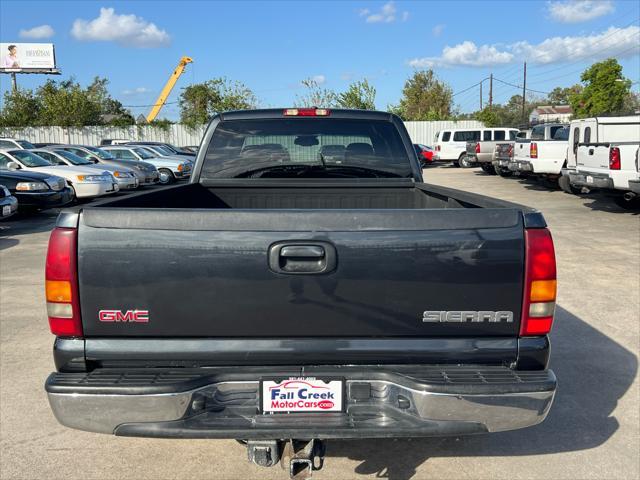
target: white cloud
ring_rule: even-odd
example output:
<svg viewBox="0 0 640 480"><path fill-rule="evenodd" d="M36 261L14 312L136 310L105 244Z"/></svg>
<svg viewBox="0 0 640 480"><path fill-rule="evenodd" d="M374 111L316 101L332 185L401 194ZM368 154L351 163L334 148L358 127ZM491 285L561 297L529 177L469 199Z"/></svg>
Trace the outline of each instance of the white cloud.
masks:
<svg viewBox="0 0 640 480"><path fill-rule="evenodd" d="M508 52L500 51L495 46L483 45L479 47L474 43L470 41L466 41L453 47L448 46L444 47L441 57L431 57L417 58L409 61L409 65L418 68L431 67L466 66L479 67L499 65L509 63L513 60L514 55Z"/></svg>
<svg viewBox="0 0 640 480"><path fill-rule="evenodd" d="M72 36L78 40L85 41L113 41L123 46L142 48L151 48L165 46L170 43L170 36L165 30L161 30L154 24L132 14L117 15L113 8L101 8L99 16L93 20L75 19L71 32Z"/></svg>
<svg viewBox="0 0 640 480"><path fill-rule="evenodd" d="M150 92L149 88L143 87L137 87L133 89L127 89L122 92L123 95L129 96L142 94Z"/></svg>
<svg viewBox="0 0 640 480"><path fill-rule="evenodd" d="M564 23L575 23L587 21L606 15L614 11L614 6L612 0L565 0L563 1L552 1L548 2L548 10L552 18L557 21Z"/></svg>
<svg viewBox="0 0 640 480"><path fill-rule="evenodd" d="M512 52L519 57L530 60L535 63L546 64L580 59L595 60L611 57L622 58L640 54L640 26L630 26L625 28L611 27L602 33L583 36L549 38L538 44L532 45L525 41L516 43L510 46Z"/></svg>
<svg viewBox="0 0 640 480"><path fill-rule="evenodd" d="M365 17L366 23L391 23L397 21L397 9L394 1L390 1L385 3L378 12L374 13L368 8L361 9L358 14L362 17ZM409 16L409 11L402 11L400 18L403 22L408 20Z"/></svg>
<svg viewBox="0 0 640 480"><path fill-rule="evenodd" d="M487 67L506 64L525 60L533 63L547 64L565 61L586 60L599 60L604 58L613 57L622 58L640 54L640 27L634 26L623 28L612 27L601 33L582 36L553 37L549 38L538 44L531 44L526 41L517 42L499 48L493 45L484 45L478 46L469 40L452 47L446 46L440 56L417 58L408 61L409 65L416 68L465 66L472 67Z"/></svg>
<svg viewBox="0 0 640 480"><path fill-rule="evenodd" d="M326 81L326 77L323 75L316 75L310 78L319 85L321 85L325 83Z"/></svg>
<svg viewBox="0 0 640 480"><path fill-rule="evenodd" d="M447 25L441 24L437 24L432 28L432 32L433 36L438 37L442 34L446 26Z"/></svg>
<svg viewBox="0 0 640 480"><path fill-rule="evenodd" d="M49 25L45 24L43 25L37 26L27 30L23 29L19 30L19 37L26 39L47 39L52 37L55 33L54 29Z"/></svg>

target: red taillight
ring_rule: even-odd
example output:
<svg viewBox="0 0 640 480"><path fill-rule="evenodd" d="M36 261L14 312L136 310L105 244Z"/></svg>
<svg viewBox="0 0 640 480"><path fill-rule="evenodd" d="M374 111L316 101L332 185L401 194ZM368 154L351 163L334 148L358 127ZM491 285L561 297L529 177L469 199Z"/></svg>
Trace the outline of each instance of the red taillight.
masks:
<svg viewBox="0 0 640 480"><path fill-rule="evenodd" d="M47 253L45 271L45 281L48 317L51 331L54 335L69 337L82 337L83 333L80 312L78 291L76 258L77 252L77 230L72 228L56 228L51 232Z"/></svg>
<svg viewBox="0 0 640 480"><path fill-rule="evenodd" d="M478 143L480 142L476 143L475 148L475 153L478 154L480 153L480 143Z"/></svg>
<svg viewBox="0 0 640 480"><path fill-rule="evenodd" d="M436 145L435 150L439 152L441 150L441 146L440 145Z"/></svg>
<svg viewBox="0 0 640 480"><path fill-rule="evenodd" d="M531 143L530 146L530 158L536 158L538 157L538 153L537 144L535 143Z"/></svg>
<svg viewBox="0 0 640 480"><path fill-rule="evenodd" d="M508 150L508 155L509 157L513 157L514 155L514 147L513 145L509 145Z"/></svg>
<svg viewBox="0 0 640 480"><path fill-rule="evenodd" d="M525 282L520 332L520 336L544 335L550 332L554 317L556 298L556 265L553 241L549 229L525 229Z"/></svg>
<svg viewBox="0 0 640 480"><path fill-rule="evenodd" d="M315 108L292 108L290 109L286 109L282 112L284 116L329 116L331 111L327 109Z"/></svg>
<svg viewBox="0 0 640 480"><path fill-rule="evenodd" d="M612 170L620 170L621 168L621 160L620 149L617 147L611 147L609 151L609 168Z"/></svg>

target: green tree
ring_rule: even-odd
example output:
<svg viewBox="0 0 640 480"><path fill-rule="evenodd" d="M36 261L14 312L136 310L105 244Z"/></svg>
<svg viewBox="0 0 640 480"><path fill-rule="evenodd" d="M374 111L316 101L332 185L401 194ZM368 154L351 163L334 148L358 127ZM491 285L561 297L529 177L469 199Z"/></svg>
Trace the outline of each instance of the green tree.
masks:
<svg viewBox="0 0 640 480"><path fill-rule="evenodd" d="M51 125L67 127L80 127L88 125L101 125L101 108L99 103L73 79L59 82L49 80L35 91L41 103L37 123L41 125Z"/></svg>
<svg viewBox="0 0 640 480"><path fill-rule="evenodd" d="M306 93L297 96L294 105L298 107L313 107L328 108L338 106L338 96L334 91L322 87L318 81L312 78L308 78L301 81Z"/></svg>
<svg viewBox="0 0 640 480"><path fill-rule="evenodd" d="M377 109L375 105L376 89L368 82L367 78L363 80L351 83L345 92L338 94L337 99L337 103L339 107L348 109L371 110Z"/></svg>
<svg viewBox="0 0 640 480"><path fill-rule="evenodd" d="M504 112L498 110L503 110L503 108L491 108L487 106L482 110L476 113L475 118L479 121L483 122L486 127L491 127L508 126L503 123Z"/></svg>
<svg viewBox="0 0 640 480"><path fill-rule="evenodd" d="M14 92L6 92L4 98L4 108L0 116L0 123L6 127L45 126L80 127L90 125L110 124L121 125L129 125L133 124L133 118L128 110L123 107L121 103L111 97L106 87L109 82L105 79L97 77L88 87L84 88L72 78L60 81L49 80L35 91L19 89Z"/></svg>
<svg viewBox="0 0 640 480"><path fill-rule="evenodd" d="M581 78L584 87L581 92L570 95L569 100L573 110L573 118L582 118L606 114L623 113L625 102L630 92L631 82L622 75L622 68L616 59L611 58L592 65L582 73Z"/></svg>
<svg viewBox="0 0 640 480"><path fill-rule="evenodd" d="M577 94L581 93L583 89L582 85L577 84L570 87L562 88L564 87L557 87L552 90L549 94L547 99L549 104L554 105L568 105L570 97Z"/></svg>
<svg viewBox="0 0 640 480"><path fill-rule="evenodd" d="M452 111L452 89L444 82L439 80L432 69L417 71L407 80L404 86L401 99L398 105L389 107L390 112L397 114L405 120L413 121L420 120L445 120L451 117Z"/></svg>
<svg viewBox="0 0 640 480"><path fill-rule="evenodd" d="M35 97L32 90L18 88L16 91L6 91L4 95L4 107L0 113L0 126L5 127L25 127L32 126L36 124L41 106L39 99Z"/></svg>
<svg viewBox="0 0 640 480"><path fill-rule="evenodd" d="M224 77L219 77L202 83L190 85L184 89L179 98L180 117L181 123L194 127L208 123L213 116L221 112L256 108L257 100L252 91L241 82L231 81Z"/></svg>

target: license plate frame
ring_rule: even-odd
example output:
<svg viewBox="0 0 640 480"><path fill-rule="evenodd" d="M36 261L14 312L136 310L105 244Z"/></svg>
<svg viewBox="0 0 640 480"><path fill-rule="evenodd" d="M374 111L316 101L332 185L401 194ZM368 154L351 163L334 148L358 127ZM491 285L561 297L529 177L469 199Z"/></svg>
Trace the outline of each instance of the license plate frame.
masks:
<svg viewBox="0 0 640 480"><path fill-rule="evenodd" d="M259 410L262 415L305 414L342 413L347 409L345 403L346 393L346 380L342 377L320 377L307 376L303 377L264 377L259 380ZM271 389L280 385L283 393L292 393L292 398L280 398L275 401L283 402L275 409L266 402L272 401L271 396L264 394ZM301 398L295 393L306 388L307 393L316 394L321 397L322 393L333 393L333 398ZM292 402L317 403L317 407L304 406L293 406ZM328 402L334 405L323 407L319 406L320 402Z"/></svg>
<svg viewBox="0 0 640 480"><path fill-rule="evenodd" d="M4 217L8 216L12 213L10 205L4 205L2 208L2 216Z"/></svg>

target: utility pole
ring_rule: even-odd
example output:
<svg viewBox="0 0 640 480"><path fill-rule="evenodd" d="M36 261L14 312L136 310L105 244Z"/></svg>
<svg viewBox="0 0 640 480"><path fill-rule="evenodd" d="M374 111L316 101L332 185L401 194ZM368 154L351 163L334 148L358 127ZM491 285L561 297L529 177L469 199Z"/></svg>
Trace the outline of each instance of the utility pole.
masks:
<svg viewBox="0 0 640 480"><path fill-rule="evenodd" d="M17 91L17 82L16 73L14 72L11 73L11 79L13 93Z"/></svg>
<svg viewBox="0 0 640 480"><path fill-rule="evenodd" d="M482 84L483 83L481 80L480 85L480 111L482 111L483 107L483 101Z"/></svg>
<svg viewBox="0 0 640 480"><path fill-rule="evenodd" d="M491 72L490 76L489 95L489 106L490 110L492 108L493 98L493 75Z"/></svg>
<svg viewBox="0 0 640 480"><path fill-rule="evenodd" d="M522 104L522 115L523 123L525 120L526 97L526 77L527 73L526 66L527 66L525 61L524 63L523 82Z"/></svg>

